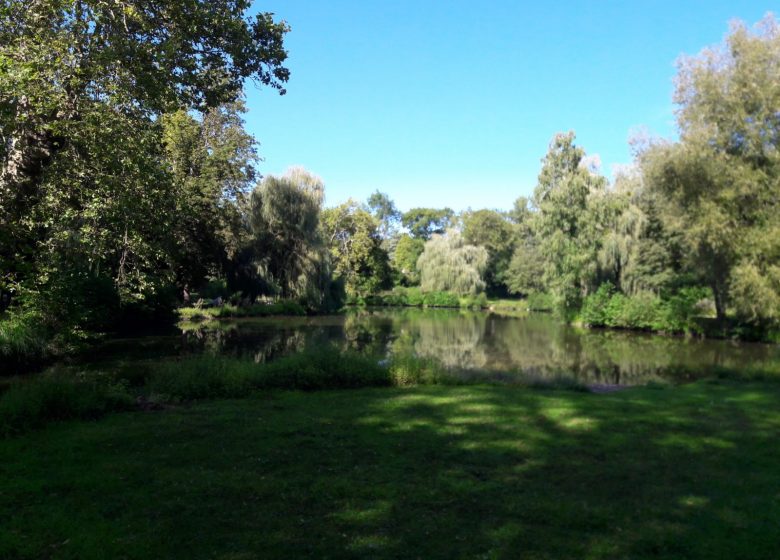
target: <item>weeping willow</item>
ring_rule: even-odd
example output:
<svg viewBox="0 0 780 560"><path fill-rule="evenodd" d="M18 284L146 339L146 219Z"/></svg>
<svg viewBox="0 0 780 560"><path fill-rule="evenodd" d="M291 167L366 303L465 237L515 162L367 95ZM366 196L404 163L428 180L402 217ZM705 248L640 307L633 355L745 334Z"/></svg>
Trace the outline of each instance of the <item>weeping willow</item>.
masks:
<svg viewBox="0 0 780 560"><path fill-rule="evenodd" d="M426 242L424 249L417 262L417 267L421 277L421 287L423 291L450 291L461 295L476 294L484 290L486 285L483 276L486 270L488 261L488 253L485 248L466 244L459 232L455 230L449 230L443 235L434 235L432 239Z"/></svg>
<svg viewBox="0 0 780 560"><path fill-rule="evenodd" d="M250 222L255 239L258 258L256 263L261 274L269 284L276 287L281 296L310 300L315 294L322 294L324 279L327 275L327 259L319 235L318 228L324 189L322 180L300 168L292 168L282 177L267 176L252 194Z"/></svg>

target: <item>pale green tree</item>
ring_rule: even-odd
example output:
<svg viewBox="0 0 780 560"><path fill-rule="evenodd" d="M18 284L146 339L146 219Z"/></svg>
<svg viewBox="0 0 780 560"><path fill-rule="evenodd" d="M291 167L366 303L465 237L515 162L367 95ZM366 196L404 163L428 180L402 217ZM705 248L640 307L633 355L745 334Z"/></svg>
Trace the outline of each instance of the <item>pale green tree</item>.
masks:
<svg viewBox="0 0 780 560"><path fill-rule="evenodd" d="M460 295L475 294L483 291L486 285L483 276L486 270L489 256L485 248L467 244L461 235L457 230L451 229L443 235L434 235L432 239L426 242L423 253L419 257L417 265L421 278L421 287L423 291L450 291Z"/></svg>

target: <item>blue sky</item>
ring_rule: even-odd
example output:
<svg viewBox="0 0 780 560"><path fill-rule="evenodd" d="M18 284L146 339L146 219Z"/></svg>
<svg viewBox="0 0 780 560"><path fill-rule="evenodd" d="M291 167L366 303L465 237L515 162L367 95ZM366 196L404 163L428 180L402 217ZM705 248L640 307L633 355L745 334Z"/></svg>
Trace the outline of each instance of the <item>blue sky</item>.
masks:
<svg viewBox="0 0 780 560"><path fill-rule="evenodd" d="M516 197L531 194L550 138L558 131L574 130L587 153L600 155L603 171L609 176L613 165L630 162L628 135L641 126L667 138L675 135L672 97L676 58L721 41L734 17L753 24L773 7L768 2L711 0L705 1L559 1L554 3L513 1L408 0L264 0L255 3L254 10L271 11L293 27L286 40L291 76L285 97L269 89L247 88L247 128L259 139L263 174L281 174L289 165L301 165L324 178L327 206L352 198L363 200L376 189L387 192L402 210L417 206L508 209Z"/></svg>

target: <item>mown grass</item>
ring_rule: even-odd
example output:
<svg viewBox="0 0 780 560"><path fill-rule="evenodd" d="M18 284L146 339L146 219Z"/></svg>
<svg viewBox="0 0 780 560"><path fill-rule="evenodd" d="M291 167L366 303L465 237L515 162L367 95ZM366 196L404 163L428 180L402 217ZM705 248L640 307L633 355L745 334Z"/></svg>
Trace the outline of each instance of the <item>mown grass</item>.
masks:
<svg viewBox="0 0 780 560"><path fill-rule="evenodd" d="M98 422L71 422L0 442L0 520L0 557L17 559L276 558L562 558L777 559L780 511L777 493L780 468L780 384L701 382L672 389L639 388L607 395L490 386L387 388L315 392L263 392L250 399L214 401L160 411L117 414Z"/></svg>

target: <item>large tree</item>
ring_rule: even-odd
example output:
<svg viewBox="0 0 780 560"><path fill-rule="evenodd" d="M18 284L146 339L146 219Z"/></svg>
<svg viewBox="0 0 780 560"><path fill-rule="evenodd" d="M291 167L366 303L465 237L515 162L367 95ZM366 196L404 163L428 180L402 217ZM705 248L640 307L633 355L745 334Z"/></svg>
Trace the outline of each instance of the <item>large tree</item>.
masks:
<svg viewBox="0 0 780 560"><path fill-rule="evenodd" d="M125 114L155 115L182 107L201 109L236 100L247 77L284 91L282 84L288 79L288 70L282 66L286 56L282 41L288 26L273 21L272 15L264 12L250 19L244 15L250 6L249 0L172 0L164 3L136 0L6 0L0 9L0 60L4 69L0 76L0 112L4 141L2 183L11 206L22 205L34 193L44 170L67 144L78 139L85 118L97 107L108 105Z"/></svg>
<svg viewBox="0 0 780 560"><path fill-rule="evenodd" d="M0 260L8 282L50 292L53 281L70 283L73 276L112 277L119 291L133 300L171 280L169 263L173 241L166 234L174 219L176 202L162 141L162 115L182 109L203 111L239 99L246 78L282 90L288 75L283 39L288 27L267 13L248 18L249 0L173 0L165 3L140 0L7 0L0 5Z"/></svg>
<svg viewBox="0 0 780 560"><path fill-rule="evenodd" d="M466 243L483 247L488 251L489 258L485 274L485 279L488 291L495 294L504 294L506 290L507 271L514 251L515 243L515 228L506 215L494 210L484 209L465 213L462 218L463 224L462 234Z"/></svg>
<svg viewBox="0 0 780 560"><path fill-rule="evenodd" d="M375 293L390 286L390 271L388 255L381 245L382 241L379 231L379 222L366 210L357 203L351 200L339 206L324 210L322 214L322 225L323 237L330 251L333 270L335 277L343 280L347 293L361 295Z"/></svg>
<svg viewBox="0 0 780 560"><path fill-rule="evenodd" d="M545 157L534 194L534 204L538 209L535 224L539 240L539 249L545 262L544 282L556 298L558 305L566 309L575 309L596 280L598 272L597 256L601 234L599 216L594 207L594 195L605 190L606 180L584 164L585 151L574 143L575 137L573 132L554 136Z"/></svg>
<svg viewBox="0 0 780 560"><path fill-rule="evenodd" d="M681 238L690 265L712 289L719 318L724 316L731 305L744 318L757 321L780 319L780 119L778 111L780 104L780 30L775 19L768 15L753 31L740 23L735 24L723 44L706 49L696 56L683 58L679 65L675 97L680 135L679 143L657 143L641 154L647 182L668 202L667 223Z"/></svg>
<svg viewBox="0 0 780 560"><path fill-rule="evenodd" d="M324 185L319 178L299 168L293 168L280 177L270 175L264 178L261 184L252 192L250 221L255 241L257 263L263 276L283 297L310 298L318 291L322 294L325 289L322 280L324 263L319 227L321 206L324 196Z"/></svg>
<svg viewBox="0 0 780 560"><path fill-rule="evenodd" d="M386 241L396 236L401 219L401 213L396 207L394 202L388 195L377 190L369 196L366 204L370 212L378 222L378 232L381 238Z"/></svg>
<svg viewBox="0 0 780 560"><path fill-rule="evenodd" d="M255 165L258 159L255 139L244 129L242 115L245 110L242 103L233 103L210 109L199 119L184 110L165 115L162 120L166 163L173 182L176 210L171 228L175 249L172 260L178 283L196 287L208 276L228 276L232 271L232 263L247 241L248 229L244 225L243 214L246 210L248 195L256 179Z"/></svg>
<svg viewBox="0 0 780 560"><path fill-rule="evenodd" d="M418 260L417 266L421 276L421 287L423 291L450 291L460 295L475 294L483 291L485 287L484 275L488 261L488 253L485 248L467 244L462 236L457 230L451 229L443 235L436 235L425 244L424 250Z"/></svg>
<svg viewBox="0 0 780 560"><path fill-rule="evenodd" d="M424 249L425 241L419 238L413 237L405 233L400 235L394 251L392 255L392 265L399 283L406 286L420 285L420 276L417 267L417 262Z"/></svg>
<svg viewBox="0 0 780 560"><path fill-rule="evenodd" d="M425 240L430 239L432 235L445 233L446 229L450 227L454 214L453 210L449 208L436 209L434 208L413 208L403 214L401 220L403 225L413 237Z"/></svg>

